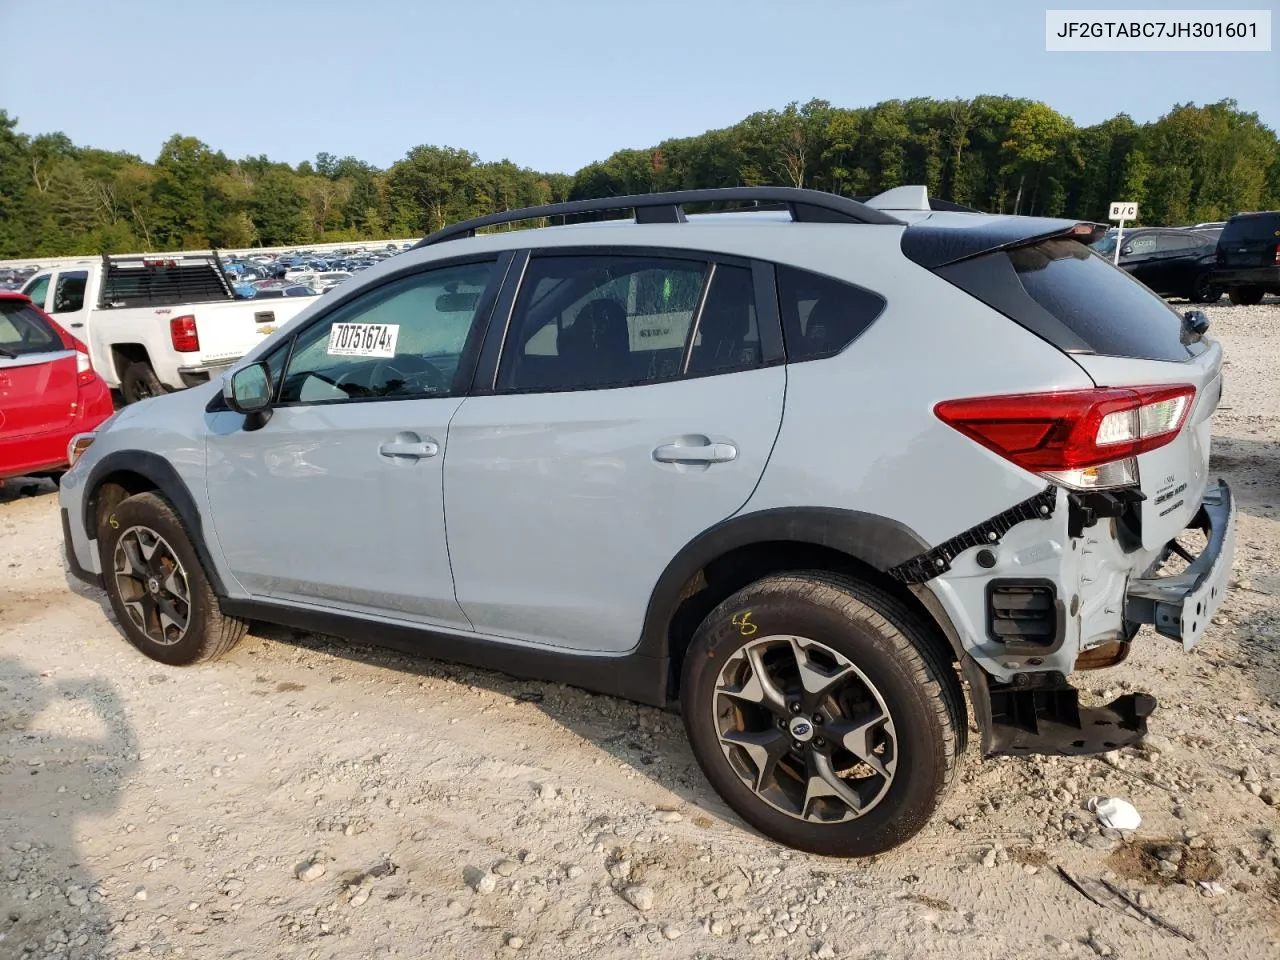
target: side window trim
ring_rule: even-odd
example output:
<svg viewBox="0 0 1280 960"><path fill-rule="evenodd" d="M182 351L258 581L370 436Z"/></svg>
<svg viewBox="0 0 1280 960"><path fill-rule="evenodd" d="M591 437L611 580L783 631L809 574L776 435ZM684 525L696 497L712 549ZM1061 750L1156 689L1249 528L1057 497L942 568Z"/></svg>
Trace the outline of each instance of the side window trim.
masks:
<svg viewBox="0 0 1280 960"><path fill-rule="evenodd" d="M474 264L493 264L494 273L478 303L450 391L439 398L467 396L483 338L489 325L500 292L505 286L514 251L497 251L433 260L398 271L383 278L375 284L353 290L318 313L292 334L288 340L259 358L259 362L266 362L279 350L286 351L278 383L272 383L272 404L283 407L315 406L425 399L420 396L353 397L324 400L283 401L283 388L299 339L318 325L331 321L335 313L394 283L439 270Z"/></svg>
<svg viewBox="0 0 1280 960"><path fill-rule="evenodd" d="M528 248L508 252L510 260L485 329L483 340L472 375L469 395L491 395L497 392L497 377L517 297L522 287L532 252Z"/></svg>
<svg viewBox="0 0 1280 960"><path fill-rule="evenodd" d="M714 260L710 260L706 265L701 286L690 323L690 327L685 339L681 363L677 376L670 379L683 379L687 377L695 346L700 329L709 293L715 280L718 263Z"/></svg>

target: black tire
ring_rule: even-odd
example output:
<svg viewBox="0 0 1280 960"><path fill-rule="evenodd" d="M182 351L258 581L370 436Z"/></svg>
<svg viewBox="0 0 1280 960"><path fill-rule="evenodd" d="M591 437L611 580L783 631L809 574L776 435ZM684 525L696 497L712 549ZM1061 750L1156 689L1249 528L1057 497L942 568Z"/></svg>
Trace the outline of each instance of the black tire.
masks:
<svg viewBox="0 0 1280 960"><path fill-rule="evenodd" d="M1257 287L1233 287L1228 290L1229 301L1234 305L1252 306L1260 303L1264 295L1264 289Z"/></svg>
<svg viewBox="0 0 1280 960"><path fill-rule="evenodd" d="M1212 283L1210 274L1206 272L1196 278L1194 287L1189 298L1191 302L1202 304L1213 304L1218 302L1223 294L1223 289Z"/></svg>
<svg viewBox="0 0 1280 960"><path fill-rule="evenodd" d="M714 610L697 630L683 664L681 695L684 722L696 759L716 791L745 821L772 839L800 850L836 857L862 857L882 853L909 840L929 821L953 783L967 736L967 718L959 678L929 627L893 595L864 583L823 572L800 572L768 577L741 590ZM785 812L761 797L730 762L721 743L716 689L723 669L747 647L776 635L803 637L829 648L848 660L876 690L892 722L896 768L875 803L849 821L823 823L803 818L810 810L807 791L799 814ZM827 727L813 726L814 734L833 731L838 718L826 716ZM802 747L822 747L821 736Z"/></svg>
<svg viewBox="0 0 1280 960"><path fill-rule="evenodd" d="M198 557L178 516L170 504L159 494L148 492L128 497L102 519L97 538L104 577L104 585L113 610L126 637L138 650L156 661L175 666L183 666L222 657L246 634L248 622L223 614ZM186 587L187 603L174 605L170 596L169 609L186 613L185 629L179 634L171 626L167 633L162 621L150 634L134 619L137 614L149 623L151 614L140 609L144 588L130 598L135 602L131 611L124 593L134 578L117 575L117 547L126 535L139 536L138 529L158 536L163 546L153 554L157 567L166 564L166 558L176 560ZM162 643L156 632L168 638ZM159 573L149 579L162 580Z"/></svg>
<svg viewBox="0 0 1280 960"><path fill-rule="evenodd" d="M121 394L126 404L134 403L147 398L161 395L167 392L149 363L145 361L134 361L126 368L121 379Z"/></svg>

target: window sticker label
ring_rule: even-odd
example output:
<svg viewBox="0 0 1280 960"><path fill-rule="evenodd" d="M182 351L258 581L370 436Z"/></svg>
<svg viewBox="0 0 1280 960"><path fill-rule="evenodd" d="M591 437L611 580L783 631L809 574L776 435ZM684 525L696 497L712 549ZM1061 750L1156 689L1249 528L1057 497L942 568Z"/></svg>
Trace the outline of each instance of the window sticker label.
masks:
<svg viewBox="0 0 1280 960"><path fill-rule="evenodd" d="M336 323L332 326L326 352L329 356L336 356L391 358L395 356L399 329L398 324Z"/></svg>

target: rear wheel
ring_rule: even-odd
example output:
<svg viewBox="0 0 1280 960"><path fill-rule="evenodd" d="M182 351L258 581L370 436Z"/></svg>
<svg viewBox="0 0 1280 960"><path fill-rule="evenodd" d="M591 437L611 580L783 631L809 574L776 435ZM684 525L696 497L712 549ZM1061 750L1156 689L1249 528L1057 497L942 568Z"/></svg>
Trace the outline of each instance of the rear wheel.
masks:
<svg viewBox="0 0 1280 960"><path fill-rule="evenodd" d="M126 368L121 379L121 393L125 403L133 403L147 398L164 394L166 391L149 363L145 361L134 361Z"/></svg>
<svg viewBox="0 0 1280 960"><path fill-rule="evenodd" d="M1256 287L1235 287L1228 290L1229 301L1234 305L1250 306L1259 304L1263 298L1264 289Z"/></svg>
<svg viewBox="0 0 1280 960"><path fill-rule="evenodd" d="M684 662L681 694L684 722L696 759L716 790L743 819L773 839L801 850L833 856L866 856L884 852L908 840L928 822L953 779L966 730L962 695L956 674L937 651L926 627L899 600L869 585L821 572L771 576L744 589L713 611L697 632Z"/></svg>
<svg viewBox="0 0 1280 960"><path fill-rule="evenodd" d="M1210 273L1204 272L1196 279L1194 288L1189 299L1195 303L1211 304L1219 301L1223 292L1222 288L1213 284Z"/></svg>
<svg viewBox="0 0 1280 960"><path fill-rule="evenodd" d="M247 632L247 622L223 615L189 538L172 506L158 494L147 492L124 499L102 519L97 537L104 576L104 585L113 610L127 639L149 658L171 665L184 665L220 657L232 648Z"/></svg>

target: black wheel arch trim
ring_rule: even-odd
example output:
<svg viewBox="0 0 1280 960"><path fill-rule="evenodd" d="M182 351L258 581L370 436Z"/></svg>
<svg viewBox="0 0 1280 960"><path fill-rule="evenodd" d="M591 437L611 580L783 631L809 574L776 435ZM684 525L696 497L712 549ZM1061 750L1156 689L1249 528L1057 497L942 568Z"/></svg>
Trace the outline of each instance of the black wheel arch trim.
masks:
<svg viewBox="0 0 1280 960"><path fill-rule="evenodd" d="M832 548L879 571L886 572L930 550L929 544L904 524L882 516L844 509L813 507L781 507L736 515L706 530L683 547L666 567L651 593L637 654L655 658L669 658L669 627L681 602L684 589L697 572L713 561L737 549L770 542L787 542Z"/></svg>
<svg viewBox="0 0 1280 960"><path fill-rule="evenodd" d="M96 541L97 530L94 515L97 505L99 488L113 474L130 473L143 477L173 506L179 517L216 596L221 597L226 595L225 587L208 551L200 513L187 485L170 462L152 452L133 450L122 450L105 455L91 470L85 484L86 495L83 502L81 521L90 541Z"/></svg>

